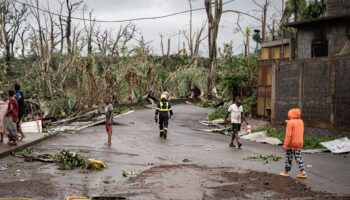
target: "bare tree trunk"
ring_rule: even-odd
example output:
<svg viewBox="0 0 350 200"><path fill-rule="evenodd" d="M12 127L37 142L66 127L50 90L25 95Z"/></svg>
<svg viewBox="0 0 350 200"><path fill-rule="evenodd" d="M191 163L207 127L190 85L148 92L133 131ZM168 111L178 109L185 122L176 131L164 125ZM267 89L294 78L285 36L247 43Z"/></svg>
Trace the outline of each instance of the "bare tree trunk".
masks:
<svg viewBox="0 0 350 200"><path fill-rule="evenodd" d="M213 87L212 83L214 76L216 72L217 64L217 38L219 25L221 17L223 11L222 10L223 5L222 0L215 0L215 11L213 12L212 4L212 0L205 0L205 5L208 21L208 35L209 57L209 61L210 67L207 85L207 91L210 96Z"/></svg>
<svg viewBox="0 0 350 200"><path fill-rule="evenodd" d="M68 15L66 21L66 33L67 47L67 51L69 55L72 53L71 42L71 21L72 7L70 5L70 0L66 0L66 4L68 12Z"/></svg>
<svg viewBox="0 0 350 200"><path fill-rule="evenodd" d="M160 42L161 48L162 57L164 57L165 53L164 54L164 49L163 36L164 35L160 34L160 40L161 38Z"/></svg>
<svg viewBox="0 0 350 200"><path fill-rule="evenodd" d="M25 53L26 39L23 37L25 37L25 33L29 30L29 27L25 27L21 33L20 32L19 37L21 41L21 58L25 58Z"/></svg>
<svg viewBox="0 0 350 200"><path fill-rule="evenodd" d="M170 37L169 39L168 37L168 41L167 52L167 57L171 56L170 55L171 41Z"/></svg>
<svg viewBox="0 0 350 200"><path fill-rule="evenodd" d="M207 38L207 35L206 35L203 37L202 38L203 32L207 23L206 20L204 23L203 21L202 27L198 30L196 34L196 38L195 42L193 55L198 56L199 54L199 49L200 45L202 42L203 41Z"/></svg>
<svg viewBox="0 0 350 200"><path fill-rule="evenodd" d="M190 56L192 56L194 52L193 44L192 27L193 26L192 19L192 0L189 0L190 12L190 30L189 41L190 39L189 44Z"/></svg>
<svg viewBox="0 0 350 200"><path fill-rule="evenodd" d="M71 37L72 33L72 15L77 8L84 2L82 1L71 2L71 0L66 0L67 11L68 13L66 20L66 35L65 35L67 42L67 50L68 54L71 54L72 52L72 41Z"/></svg>
<svg viewBox="0 0 350 200"><path fill-rule="evenodd" d="M61 55L63 53L64 45L65 33L64 29L63 20L62 16L64 3L63 1L59 1L60 5L59 21L60 33L61 38L60 43L60 51Z"/></svg>
<svg viewBox="0 0 350 200"><path fill-rule="evenodd" d="M93 40L92 38L93 34L93 30L95 25L95 20L96 19L92 20L92 10L89 14L89 20L90 18L89 25L88 27L85 22L84 20L84 25L87 36L87 49L88 55L91 55L92 53L93 48L92 44Z"/></svg>
<svg viewBox="0 0 350 200"><path fill-rule="evenodd" d="M27 10L25 6L21 5L22 6L16 5L14 1L5 1L1 3L0 10L0 18L1 26L0 24L1 30L1 41L0 39L1 44L5 49L5 61L7 66L9 66L11 61L14 57L14 48L16 41L18 37L18 33L21 28L21 24L26 20Z"/></svg>

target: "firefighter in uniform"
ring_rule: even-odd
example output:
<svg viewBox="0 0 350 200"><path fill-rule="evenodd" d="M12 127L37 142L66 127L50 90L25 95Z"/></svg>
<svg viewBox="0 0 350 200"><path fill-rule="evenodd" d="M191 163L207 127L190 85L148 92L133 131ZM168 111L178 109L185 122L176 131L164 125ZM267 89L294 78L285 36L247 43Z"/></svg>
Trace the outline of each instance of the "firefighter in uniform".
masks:
<svg viewBox="0 0 350 200"><path fill-rule="evenodd" d="M165 140L167 138L168 126L168 121L171 117L173 114L171 106L167 98L166 94L162 94L161 97L161 101L158 103L157 108L155 114L155 118L156 124L159 120L160 137L164 137ZM158 117L159 115L159 119L158 121Z"/></svg>

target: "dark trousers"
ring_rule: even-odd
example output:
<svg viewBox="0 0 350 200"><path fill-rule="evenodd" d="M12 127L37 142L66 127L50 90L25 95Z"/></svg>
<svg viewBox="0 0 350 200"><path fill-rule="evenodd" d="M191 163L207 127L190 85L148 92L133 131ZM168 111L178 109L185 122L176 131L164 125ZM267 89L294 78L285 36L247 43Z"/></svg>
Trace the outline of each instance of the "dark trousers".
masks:
<svg viewBox="0 0 350 200"><path fill-rule="evenodd" d="M169 120L168 118L164 118L160 117L159 120L159 126L160 132L164 132L166 131L167 133L168 127L168 120Z"/></svg>

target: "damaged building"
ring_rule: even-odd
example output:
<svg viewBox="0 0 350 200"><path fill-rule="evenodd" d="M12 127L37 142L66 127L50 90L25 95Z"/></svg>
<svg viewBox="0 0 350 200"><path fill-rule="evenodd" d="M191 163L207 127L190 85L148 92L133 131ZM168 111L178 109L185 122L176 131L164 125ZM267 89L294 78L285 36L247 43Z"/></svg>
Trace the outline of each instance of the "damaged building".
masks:
<svg viewBox="0 0 350 200"><path fill-rule="evenodd" d="M349 82L350 78L350 1L338 0L327 0L327 11L325 16L318 18L286 24L286 27L291 27L296 29L296 33L293 39L293 44L289 44L293 56L289 59L285 59L271 64L271 94L270 99L271 119L274 124L283 124L287 117L288 110L295 107L301 108L303 113L302 116L306 126L310 127L339 130L346 131L350 131L350 86ZM266 116L266 104L260 108ZM262 80L264 76L262 75L258 78Z"/></svg>

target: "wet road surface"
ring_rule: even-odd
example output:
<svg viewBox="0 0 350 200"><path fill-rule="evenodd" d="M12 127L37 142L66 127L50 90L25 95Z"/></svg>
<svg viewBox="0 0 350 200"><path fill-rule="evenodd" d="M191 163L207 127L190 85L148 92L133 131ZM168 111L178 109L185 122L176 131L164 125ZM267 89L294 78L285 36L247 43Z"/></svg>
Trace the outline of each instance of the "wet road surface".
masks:
<svg viewBox="0 0 350 200"><path fill-rule="evenodd" d="M313 154L304 155L304 161L310 178L301 182L296 182L297 167L293 162L292 178L285 178L272 175L280 172L284 166L283 159L277 162L249 161L243 158L263 153L284 156L284 152L280 146L274 146L241 140L244 147L240 150L228 147L230 138L227 136L199 131L197 129L206 128L197 122L205 117L211 110L189 105L179 105L174 107L174 117L170 120L168 140L159 139L158 125L154 121L154 111L149 109L138 111L117 119L119 125L113 126L112 147L104 146L106 139L105 126L98 126L82 130L78 133L62 135L56 138L34 147L35 151L41 153L57 153L63 149L68 149L76 152L85 158L95 158L103 161L108 165L108 169L86 173L79 170L65 171L57 170L57 165L38 162L25 162L22 158L8 157L0 160L8 165L8 169L0 172L0 197L32 197L36 199L62 199L70 194L83 195L91 197L102 196L117 196L129 199L237 199L247 198L260 199L273 197L278 199L292 197L300 198L305 196L312 197L326 197L330 195L321 192L333 193L339 195L350 195L350 158L346 155L333 155L329 153ZM122 176L122 170L132 170L140 174L133 178L126 178Z"/></svg>

